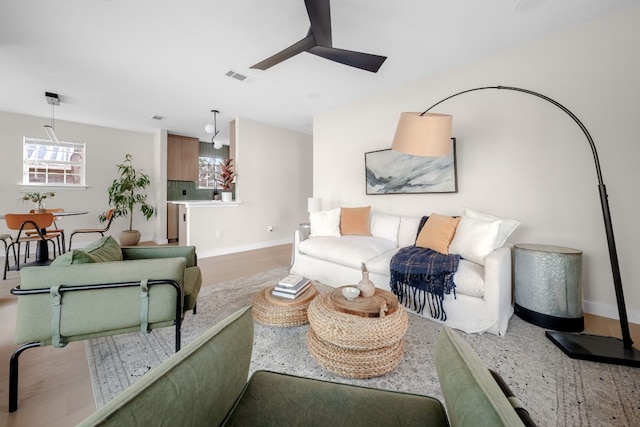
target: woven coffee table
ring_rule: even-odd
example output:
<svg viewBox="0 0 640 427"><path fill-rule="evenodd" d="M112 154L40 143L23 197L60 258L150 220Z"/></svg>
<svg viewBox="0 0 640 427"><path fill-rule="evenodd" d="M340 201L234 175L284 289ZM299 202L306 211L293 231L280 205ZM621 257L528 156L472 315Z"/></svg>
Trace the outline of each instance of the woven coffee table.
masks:
<svg viewBox="0 0 640 427"><path fill-rule="evenodd" d="M307 346L309 353L318 364L339 375L354 378L370 378L383 375L395 369L402 360L404 349L404 338L408 325L408 317L404 308L398 304L396 296L379 288L371 299L358 298L350 303L342 296L340 287L332 291L321 294L312 301L307 312L310 325L307 337ZM371 310L372 305L376 305L383 309ZM358 306L367 307L360 312Z"/></svg>
<svg viewBox="0 0 640 427"><path fill-rule="evenodd" d="M307 310L312 300L317 296L318 292L313 284L296 299L288 299L274 296L270 293L274 289L274 285L264 288L255 294L252 303L253 307L252 312L254 319L259 322L270 326L291 327L304 325L308 323Z"/></svg>

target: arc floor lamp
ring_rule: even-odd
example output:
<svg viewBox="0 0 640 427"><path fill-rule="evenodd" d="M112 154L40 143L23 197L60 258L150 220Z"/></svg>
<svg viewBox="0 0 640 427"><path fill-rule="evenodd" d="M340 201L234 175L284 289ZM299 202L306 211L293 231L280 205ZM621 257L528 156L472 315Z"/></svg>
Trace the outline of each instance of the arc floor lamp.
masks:
<svg viewBox="0 0 640 427"><path fill-rule="evenodd" d="M634 348L630 334L617 253L606 190L594 141L583 123L568 109L556 101L542 94L522 88L506 86L485 86L462 91L447 97L436 103L421 113L413 112L402 112L392 146L394 150L413 155L424 156L441 156L447 154L450 146L452 115L432 113L428 112L443 102L466 93L492 89L514 91L538 97L554 105L571 117L580 128L586 137L592 152L595 164L601 205L607 239L622 336L622 340L612 337L549 331L545 335L567 355L572 358L636 367L640 367L640 351Z"/></svg>

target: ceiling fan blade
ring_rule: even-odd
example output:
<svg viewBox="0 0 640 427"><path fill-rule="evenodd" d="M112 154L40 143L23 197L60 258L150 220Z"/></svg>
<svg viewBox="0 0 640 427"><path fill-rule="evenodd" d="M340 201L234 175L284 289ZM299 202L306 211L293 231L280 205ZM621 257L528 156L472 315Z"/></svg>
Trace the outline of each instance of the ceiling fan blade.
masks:
<svg viewBox="0 0 640 427"><path fill-rule="evenodd" d="M387 58L388 57L359 52L323 46L313 46L308 52L321 57L346 65L376 73Z"/></svg>
<svg viewBox="0 0 640 427"><path fill-rule="evenodd" d="M309 32L306 37L285 49L266 59L250 67L250 68L255 69L265 70L302 52L306 51L315 46L314 36Z"/></svg>
<svg viewBox="0 0 640 427"><path fill-rule="evenodd" d="M329 47L332 47L332 35L330 9L330 0L304 0L311 25L311 31L315 38L316 44Z"/></svg>

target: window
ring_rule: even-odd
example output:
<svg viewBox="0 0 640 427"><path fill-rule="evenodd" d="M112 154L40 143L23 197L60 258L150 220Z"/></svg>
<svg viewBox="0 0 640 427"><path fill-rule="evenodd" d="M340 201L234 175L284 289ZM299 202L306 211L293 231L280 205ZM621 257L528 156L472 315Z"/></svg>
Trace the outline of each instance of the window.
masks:
<svg viewBox="0 0 640 427"><path fill-rule="evenodd" d="M215 179L216 175L219 170L219 166L223 159L222 158L206 157L201 156L199 159L199 188L216 188Z"/></svg>
<svg viewBox="0 0 640 427"><path fill-rule="evenodd" d="M224 159L228 157L229 153L229 149L227 145L218 150L214 149L211 143L200 142L199 169L199 188L217 188L215 181L216 174L220 171L220 165Z"/></svg>
<svg viewBox="0 0 640 427"><path fill-rule="evenodd" d="M28 184L80 186L85 184L85 143L62 142L55 144L49 140L25 137L23 145L23 184Z"/></svg>

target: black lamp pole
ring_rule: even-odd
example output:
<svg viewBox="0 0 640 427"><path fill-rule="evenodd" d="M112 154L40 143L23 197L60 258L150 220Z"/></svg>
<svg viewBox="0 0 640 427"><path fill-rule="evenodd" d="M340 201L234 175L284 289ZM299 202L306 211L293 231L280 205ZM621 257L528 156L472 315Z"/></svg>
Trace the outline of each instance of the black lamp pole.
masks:
<svg viewBox="0 0 640 427"><path fill-rule="evenodd" d="M601 169L594 141L583 123L567 108L553 99L533 91L516 87L504 86L487 86L465 90L447 97L428 108L421 115L425 114L441 103L459 95L471 92L490 89L501 89L524 93L535 96L551 103L569 115L580 128L588 140L594 159L598 183L599 193L607 239L616 297L622 335L622 340L612 337L568 333L553 331L547 331L546 336L567 355L572 358L636 367L640 367L640 351L634 348L630 334L617 253L606 189L602 176Z"/></svg>

